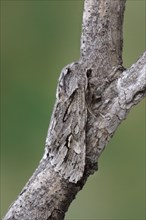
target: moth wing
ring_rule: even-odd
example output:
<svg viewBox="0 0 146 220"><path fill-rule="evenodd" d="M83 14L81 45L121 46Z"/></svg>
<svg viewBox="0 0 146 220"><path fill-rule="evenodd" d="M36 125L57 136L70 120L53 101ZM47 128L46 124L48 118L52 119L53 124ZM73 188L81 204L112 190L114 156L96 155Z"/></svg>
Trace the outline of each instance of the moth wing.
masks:
<svg viewBox="0 0 146 220"><path fill-rule="evenodd" d="M76 89L73 95L68 99L64 102L59 102L55 108L57 112L54 112L54 115L59 113L60 111L60 115L57 121L52 122L52 125L50 126L47 143L48 150L49 160L56 171L62 176L70 181L75 183L81 179L83 175L85 164L85 154L86 150L85 135L85 131L86 119L87 115L85 103L85 95L84 90L80 89Z"/></svg>

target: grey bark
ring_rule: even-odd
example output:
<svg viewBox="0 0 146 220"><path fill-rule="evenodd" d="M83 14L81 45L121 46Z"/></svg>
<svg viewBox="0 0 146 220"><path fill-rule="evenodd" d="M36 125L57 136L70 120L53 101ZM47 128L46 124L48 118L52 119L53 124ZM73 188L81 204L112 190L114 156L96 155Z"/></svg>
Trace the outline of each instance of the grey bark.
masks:
<svg viewBox="0 0 146 220"><path fill-rule="evenodd" d="M12 204L3 220L51 220L64 219L65 213L78 192L82 189L88 177L96 171L98 159L110 139L113 135L119 125L126 117L131 107L142 100L146 94L146 51L129 69L125 70L122 65L122 46L123 42L122 33L122 29L125 1L118 0L114 1L108 0L85 0L83 18L81 42L81 53L80 60L74 63L69 65L62 70L57 89L57 93L56 102L46 140L45 153L38 167L18 197L16 201Z"/></svg>

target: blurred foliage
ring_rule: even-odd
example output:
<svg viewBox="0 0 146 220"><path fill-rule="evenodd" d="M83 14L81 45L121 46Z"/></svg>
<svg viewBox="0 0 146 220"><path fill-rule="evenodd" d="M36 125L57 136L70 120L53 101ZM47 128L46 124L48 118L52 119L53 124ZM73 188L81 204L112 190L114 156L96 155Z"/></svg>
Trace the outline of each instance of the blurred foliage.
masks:
<svg viewBox="0 0 146 220"><path fill-rule="evenodd" d="M52 110L55 99L55 92L58 78L61 70L65 65L79 59L79 54L81 27L83 6L83 1L77 0L49 0L47 1L23 0L11 1L3 0L1 3L1 113L1 215L3 216L9 206L15 199L37 166L43 154L45 139ZM102 155L99 161L99 171L89 178L84 188L77 196L70 207L65 220L74 219L144 219L145 211L145 138L145 110L144 101L143 101L131 111L127 119L120 127ZM124 22L124 66L129 67L141 54L145 48L145 0L127 0L127 4Z"/></svg>

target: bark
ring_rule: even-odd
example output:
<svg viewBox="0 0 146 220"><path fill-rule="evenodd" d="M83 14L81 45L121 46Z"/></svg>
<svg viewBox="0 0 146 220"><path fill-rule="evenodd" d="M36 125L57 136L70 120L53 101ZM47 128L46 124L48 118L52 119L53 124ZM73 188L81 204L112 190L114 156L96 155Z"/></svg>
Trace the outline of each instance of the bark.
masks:
<svg viewBox="0 0 146 220"><path fill-rule="evenodd" d="M50 220L64 219L66 211L78 192L81 190L90 174L93 174L97 169L97 162L106 145L116 130L119 125L126 117L129 111L132 107L143 99L146 94L146 52L126 71L122 65L122 46L123 42L122 31L123 18L125 6L125 1L118 0L114 1L108 0L85 0L83 16L81 43L81 55L79 61L68 66L62 70L58 86L56 103L46 141L46 150L42 159L38 167L18 197L16 201L12 204L3 220ZM81 131L76 133L75 121Z"/></svg>

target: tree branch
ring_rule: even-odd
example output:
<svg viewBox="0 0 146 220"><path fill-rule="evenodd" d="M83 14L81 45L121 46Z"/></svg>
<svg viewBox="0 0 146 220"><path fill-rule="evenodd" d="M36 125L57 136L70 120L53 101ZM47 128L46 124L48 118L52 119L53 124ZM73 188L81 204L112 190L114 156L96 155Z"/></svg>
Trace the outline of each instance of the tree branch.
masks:
<svg viewBox="0 0 146 220"><path fill-rule="evenodd" d="M46 151L38 167L16 200L11 206L3 220L32 220L36 219L43 220L59 220L64 219L65 213L78 192L84 185L89 175L94 173L97 169L97 162L99 157L120 123L126 118L127 114L133 105L137 104L146 95L146 82L145 78L146 62L146 52L140 57L138 61L127 70L122 67L122 29L125 1L117 0L118 1L104 0L85 0L83 19L83 27L81 41L81 57L79 61L64 68L61 73L57 90L57 98L46 141Z"/></svg>
<svg viewBox="0 0 146 220"><path fill-rule="evenodd" d="M133 64L130 68L123 72L121 76L118 80L117 86L119 93L119 102L121 106L122 109L128 110L134 105L141 101L141 99L143 99L146 94L146 51L145 51L135 64Z"/></svg>

